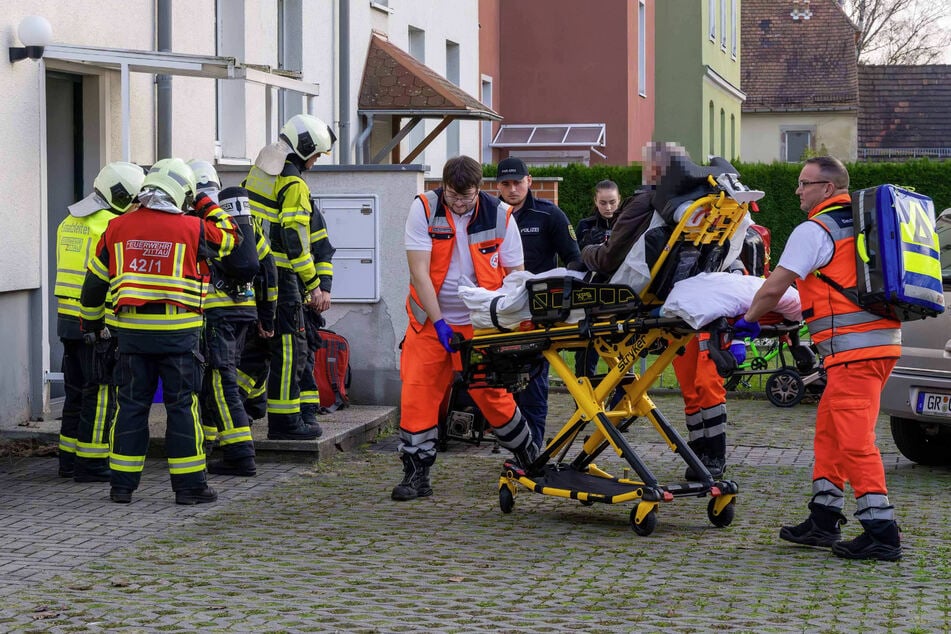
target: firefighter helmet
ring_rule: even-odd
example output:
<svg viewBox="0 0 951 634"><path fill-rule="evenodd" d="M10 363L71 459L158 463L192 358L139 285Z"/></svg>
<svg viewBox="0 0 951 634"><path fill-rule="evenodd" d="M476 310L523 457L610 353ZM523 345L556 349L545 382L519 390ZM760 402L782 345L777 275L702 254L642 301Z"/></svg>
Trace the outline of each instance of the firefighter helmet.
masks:
<svg viewBox="0 0 951 634"><path fill-rule="evenodd" d="M196 190L195 175L191 168L181 158L168 158L157 161L150 169L143 182L143 188L154 187L168 194L173 200L177 207L184 209L186 204L190 202Z"/></svg>
<svg viewBox="0 0 951 634"><path fill-rule="evenodd" d="M221 184L216 170L209 162L199 159L193 159L188 162L188 166L191 167L195 177L196 186L199 190L210 189L208 188L221 189Z"/></svg>
<svg viewBox="0 0 951 634"><path fill-rule="evenodd" d="M329 152L336 141L336 137L330 127L320 119L311 115L299 114L292 117L281 129L281 138L288 143L294 152L302 159L307 160L317 154Z"/></svg>
<svg viewBox="0 0 951 634"><path fill-rule="evenodd" d="M102 168L94 181L94 191L117 212L122 213L130 208L142 186L145 175L143 168L133 163L122 161L117 161L108 164Z"/></svg>

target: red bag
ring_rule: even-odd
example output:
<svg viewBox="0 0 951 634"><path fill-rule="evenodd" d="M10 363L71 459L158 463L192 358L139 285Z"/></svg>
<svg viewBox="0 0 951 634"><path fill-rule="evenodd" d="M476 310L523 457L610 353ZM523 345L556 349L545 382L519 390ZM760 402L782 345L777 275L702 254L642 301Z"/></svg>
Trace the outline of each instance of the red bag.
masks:
<svg viewBox="0 0 951 634"><path fill-rule="evenodd" d="M341 335L330 330L320 329L319 333L321 341L321 345L315 353L314 376L317 385L320 401L320 407L330 412L347 407L349 403L349 398L347 392L351 379L351 371L349 361L350 352L347 339Z"/></svg>

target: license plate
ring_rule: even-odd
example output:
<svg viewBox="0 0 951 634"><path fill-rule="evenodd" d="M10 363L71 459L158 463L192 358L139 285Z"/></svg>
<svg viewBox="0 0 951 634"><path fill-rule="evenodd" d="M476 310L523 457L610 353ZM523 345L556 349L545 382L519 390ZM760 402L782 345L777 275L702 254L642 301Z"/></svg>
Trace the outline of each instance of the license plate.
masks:
<svg viewBox="0 0 951 634"><path fill-rule="evenodd" d="M951 417L951 395L947 394L927 392L919 392L916 407L916 412L920 414Z"/></svg>

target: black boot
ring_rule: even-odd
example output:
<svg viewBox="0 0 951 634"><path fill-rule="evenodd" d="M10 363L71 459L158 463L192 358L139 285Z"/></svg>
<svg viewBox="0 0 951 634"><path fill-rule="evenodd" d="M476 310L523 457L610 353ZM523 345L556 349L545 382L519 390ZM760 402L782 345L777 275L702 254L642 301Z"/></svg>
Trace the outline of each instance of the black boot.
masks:
<svg viewBox="0 0 951 634"><path fill-rule="evenodd" d="M517 464L520 467L530 475L538 475L541 470L534 465L540 454L539 447L533 441L530 436L526 445L512 451L514 460Z"/></svg>
<svg viewBox="0 0 951 634"><path fill-rule="evenodd" d="M813 502L809 504L810 514L806 520L795 526L783 526L780 531L780 539L802 545L825 547L833 547L841 538L840 525L847 523L846 519L838 509Z"/></svg>
<svg viewBox="0 0 951 634"><path fill-rule="evenodd" d="M225 458L219 461L208 463L207 468L208 472L212 474L221 475L247 477L252 477L256 475L256 465L254 456L247 456L232 460Z"/></svg>
<svg viewBox="0 0 951 634"><path fill-rule="evenodd" d="M107 459L97 459L83 458L77 456L75 460L74 475L74 481L80 483L103 482L110 482L111 474Z"/></svg>
<svg viewBox="0 0 951 634"><path fill-rule="evenodd" d="M698 438L697 440L689 441L687 443L690 448L703 464L709 468L708 464L710 460L707 454L707 438ZM684 478L687 481L699 482L701 479L700 474L695 471L692 467L688 466L685 471ZM715 479L717 475L711 473ZM721 473L722 476L722 468Z"/></svg>
<svg viewBox="0 0 951 634"><path fill-rule="evenodd" d="M59 450L58 453L58 476L65 478L70 478L74 477L75 461L75 454Z"/></svg>
<svg viewBox="0 0 951 634"><path fill-rule="evenodd" d="M897 524L894 520L864 520L860 522L864 529L862 534L852 540L846 541L840 541L832 545L832 551L838 557L850 559L867 559L887 561L897 561L903 556L900 540L900 531Z"/></svg>
<svg viewBox="0 0 951 634"><path fill-rule="evenodd" d="M175 492L175 498L176 504L185 505L192 505L215 502L218 497L217 492L212 488L206 485L200 488L180 490Z"/></svg>
<svg viewBox="0 0 951 634"><path fill-rule="evenodd" d="M393 500L406 501L433 495L430 479L430 468L434 460L421 459L414 454L401 453L401 459L403 463L404 478L397 486L393 488L391 496Z"/></svg>
<svg viewBox="0 0 951 634"><path fill-rule="evenodd" d="M280 426L269 426L267 438L270 440L312 440L320 437L324 433L319 424L309 425L305 423L299 416L298 418Z"/></svg>

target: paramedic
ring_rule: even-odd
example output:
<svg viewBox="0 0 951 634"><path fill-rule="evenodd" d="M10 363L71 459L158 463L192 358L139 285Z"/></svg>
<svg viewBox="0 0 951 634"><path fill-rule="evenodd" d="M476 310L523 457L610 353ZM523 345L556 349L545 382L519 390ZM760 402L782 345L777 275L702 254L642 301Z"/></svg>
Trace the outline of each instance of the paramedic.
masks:
<svg viewBox="0 0 951 634"><path fill-rule="evenodd" d="M57 299L57 333L63 343L64 351L62 368L64 377L65 390L59 446L59 476L72 477L78 482L107 482L111 479L108 464L109 436L116 407L114 372L117 336L107 329L115 323L106 323L106 330L87 339L96 339L95 343L87 343L82 332L80 295L89 260L109 222L132 208L145 175L141 167L131 163L119 161L106 165L94 179L94 192L68 207L68 214L57 228L55 295Z"/></svg>
<svg viewBox="0 0 951 634"><path fill-rule="evenodd" d="M726 390L713 362L706 351L705 332L689 341L683 354L674 358L673 365L684 398L688 444L716 480L722 477L726 466ZM588 245L582 252L582 261L586 268L610 277L621 265L631 248L642 234L646 232L654 212L651 202L653 188L657 185L672 157L688 155L682 146L667 142L650 142L644 148L642 175L644 186L622 204L610 236L602 245ZM686 480L698 480L700 475L688 466L685 475Z"/></svg>
<svg viewBox="0 0 951 634"><path fill-rule="evenodd" d="M817 410L814 440L815 458L809 518L795 526L783 526L779 537L797 544L830 547L837 556L852 559L898 560L903 554L894 509L888 499L883 464L874 438L882 388L901 352L900 322L864 311L833 286L847 289L856 285L854 237L848 171L838 159L826 156L807 159L800 174L796 191L808 219L792 231L778 265L755 296L750 308L736 326L737 335L755 336L759 328L757 320L775 306L782 294L795 281L801 297L804 319L823 359L828 380ZM864 531L854 540L840 542L845 482L850 483L858 504L856 514Z"/></svg>
<svg viewBox="0 0 951 634"><path fill-rule="evenodd" d="M111 220L90 261L81 293L82 331L93 334L102 331L107 293L111 289L119 340L118 414L114 426L109 461L111 472L111 501L128 504L140 482L149 442L149 413L158 381L162 381L167 420L166 451L176 503L188 505L215 502L218 493L206 484L206 466L197 395L200 384L199 342L202 326L203 275L199 260L226 256L234 248L236 232L235 222L204 193L193 198L195 186L193 171L182 159L172 158L157 161L146 176L138 196L140 208ZM200 218L183 214L192 203Z"/></svg>
<svg viewBox="0 0 951 634"><path fill-rule="evenodd" d="M523 269L522 245L509 205L481 191L482 167L477 161L467 156L457 156L445 162L440 188L417 195L410 208L405 227L405 240L410 277L410 292L406 302L409 322L402 345L400 372L402 378L399 452L403 466L403 479L392 491L393 500L408 500L432 495L430 468L435 461L440 404L451 385L458 352L453 352L451 342L455 332L471 339L473 331L469 310L456 292L462 280L473 280L482 288L495 290L501 287L505 274ZM472 389L469 394L484 416L502 446L512 451L519 465L526 468L538 455L528 423L509 392L501 388Z"/></svg>
<svg viewBox="0 0 951 634"><path fill-rule="evenodd" d="M520 234L524 252L525 270L535 274L542 274L558 265L558 258L566 266L579 260L580 254L573 228L566 214L551 201L535 197L531 189L532 179L524 162L517 157L508 157L498 163L497 178L500 198L510 206ZM516 395L518 405L530 424L535 444L539 447L543 446L548 407L549 381L549 363L539 356L538 366L528 386Z"/></svg>
<svg viewBox="0 0 951 634"><path fill-rule="evenodd" d="M270 364L267 385L268 438L275 440L312 440L323 434L319 425L309 425L302 419L300 397L300 381L307 353L303 307L304 303L322 304L324 292L320 288L321 278L310 249L310 225L312 210L309 187L302 177L303 173L313 167L319 157L330 152L337 138L328 125L312 115L299 114L290 118L281 131L279 140L262 149L243 184L248 191L253 214L259 223L267 223L269 241L278 271L278 290L274 338L269 339L269 363L242 357L241 366Z"/></svg>
<svg viewBox="0 0 951 634"><path fill-rule="evenodd" d="M576 229L577 240L580 250L586 246L603 244L610 237L612 229L621 200L618 185L612 180L602 180L595 185L594 202L594 208L590 216L580 219ZM592 343L586 349L575 352L575 376L593 377L596 373L599 357L595 351Z"/></svg>

